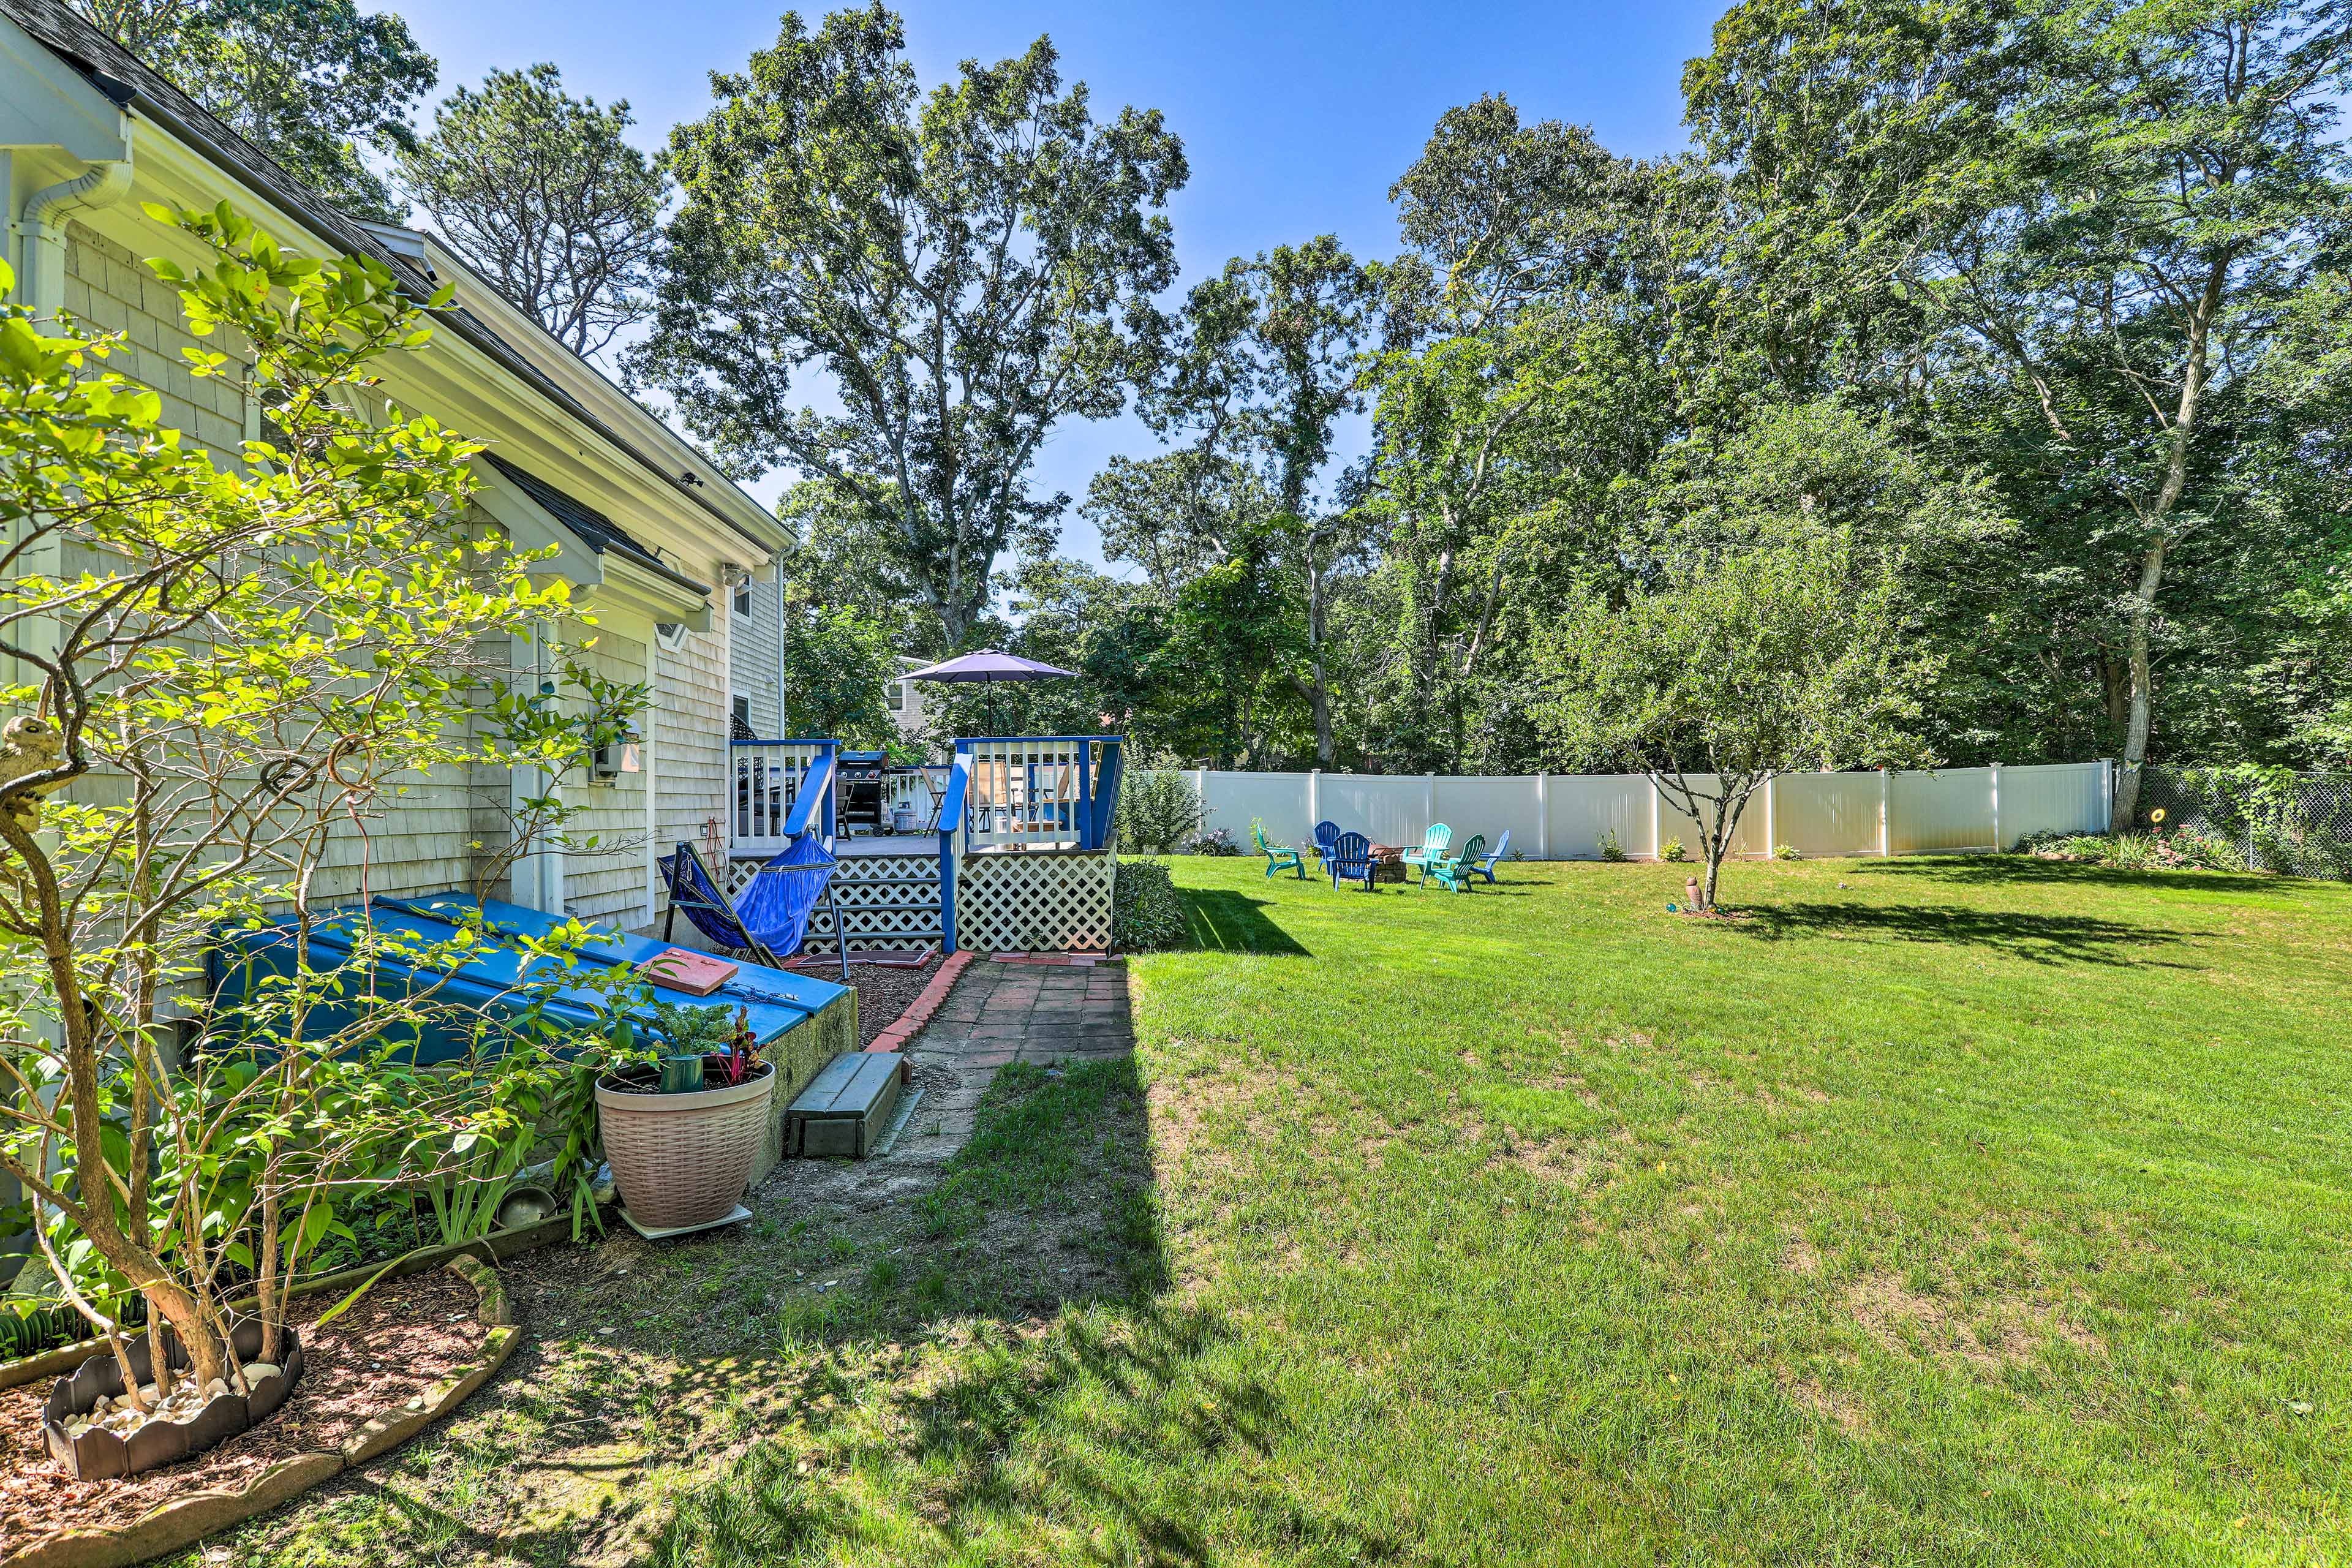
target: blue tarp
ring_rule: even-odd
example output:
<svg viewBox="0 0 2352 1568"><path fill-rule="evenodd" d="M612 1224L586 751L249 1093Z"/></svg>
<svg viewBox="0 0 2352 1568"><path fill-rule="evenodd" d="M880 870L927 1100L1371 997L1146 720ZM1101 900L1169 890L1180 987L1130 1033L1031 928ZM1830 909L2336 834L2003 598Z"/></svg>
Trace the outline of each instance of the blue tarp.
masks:
<svg viewBox="0 0 2352 1568"><path fill-rule="evenodd" d="M595 991L560 983L568 972L556 959L528 959L514 947L494 944L499 931L543 939L562 922L559 916L453 891L400 900L385 899L312 923L308 963L314 972L331 971L351 963L355 936L369 930L422 945L447 942L477 909L486 941L463 962L443 973L425 974L384 954L373 959L375 985L404 995L431 988L435 1000L502 1013L522 1010L515 991L526 977L557 982L545 1011L565 1023L593 1027L604 1013ZM843 995L848 988L810 976L746 963L718 991L706 998L656 985L653 994L663 1001L743 1009L754 1037L763 1047ZM289 921L254 931L224 931L210 959L213 994L219 1005L234 1008L268 975L289 973L295 961L295 928ZM597 965L635 965L672 944L591 923L592 941L581 948L574 972ZM416 1059L423 1065L455 1059L470 1048L466 1030L455 1023L425 1028ZM331 1033L350 1017L350 1010L330 1003L316 1014L320 1033Z"/></svg>

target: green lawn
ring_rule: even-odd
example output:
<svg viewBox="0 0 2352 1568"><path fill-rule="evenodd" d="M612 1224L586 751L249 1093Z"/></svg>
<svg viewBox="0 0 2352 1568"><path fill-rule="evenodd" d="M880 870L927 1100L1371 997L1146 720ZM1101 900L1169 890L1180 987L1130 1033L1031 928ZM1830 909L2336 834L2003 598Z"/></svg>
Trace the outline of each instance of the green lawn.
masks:
<svg viewBox="0 0 2352 1568"><path fill-rule="evenodd" d="M1706 924L1666 914L1681 867L1507 866L1504 887L1463 897L1261 879L1257 861L1175 861L1201 947L1135 962L1137 1062L1006 1077L947 1187L874 1226L817 1220L767 1241L677 1248L621 1312L640 1368L656 1362L728 1396L689 1423L641 1403L623 1500L589 1524L550 1525L509 1470L562 1468L566 1356L614 1345L551 1334L547 1394L416 1447L387 1479L240 1538L255 1562L544 1561L999 1563L2338 1563L2352 1558L2352 888L2219 875L2119 875L2013 858L1735 866L1723 892L1748 919ZM669 1316L698 1283L731 1303L743 1367ZM847 1284L785 1278L824 1258Z"/></svg>

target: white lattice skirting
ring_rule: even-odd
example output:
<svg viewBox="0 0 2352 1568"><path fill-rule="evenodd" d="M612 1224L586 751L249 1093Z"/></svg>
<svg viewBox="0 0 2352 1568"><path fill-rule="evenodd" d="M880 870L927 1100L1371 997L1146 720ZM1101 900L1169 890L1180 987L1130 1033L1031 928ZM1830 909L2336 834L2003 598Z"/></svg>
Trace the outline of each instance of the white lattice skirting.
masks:
<svg viewBox="0 0 2352 1568"><path fill-rule="evenodd" d="M844 857L834 872L831 888L852 951L911 949L940 942L943 934L938 883L939 859L936 854ZM801 950L804 953L832 953L835 949L832 912L822 902L811 915ZM763 861L741 858L730 865L730 896L740 896Z"/></svg>
<svg viewBox="0 0 2352 1568"><path fill-rule="evenodd" d="M1115 856L1108 853L1024 853L967 856L959 866L956 892L957 946L963 949L989 952L1105 951L1110 944Z"/></svg>

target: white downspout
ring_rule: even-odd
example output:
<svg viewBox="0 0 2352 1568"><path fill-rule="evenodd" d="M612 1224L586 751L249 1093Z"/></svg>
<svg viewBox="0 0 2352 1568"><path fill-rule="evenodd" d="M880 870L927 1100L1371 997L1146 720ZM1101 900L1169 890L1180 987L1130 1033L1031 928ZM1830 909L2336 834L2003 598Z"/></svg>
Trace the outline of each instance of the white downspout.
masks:
<svg viewBox="0 0 2352 1568"><path fill-rule="evenodd" d="M792 739L787 727L786 690L787 687L787 664L785 635L786 595L786 575L781 556L774 563L776 625L775 630L777 715L775 739Z"/></svg>
<svg viewBox="0 0 2352 1568"><path fill-rule="evenodd" d="M38 314L52 315L63 306L65 289L65 222L69 213L111 205L130 191L133 169L130 156L131 122L127 115L122 120L123 159L97 162L86 174L37 190L26 199L18 225L22 244L18 300Z"/></svg>
<svg viewBox="0 0 2352 1568"><path fill-rule="evenodd" d="M65 222L69 212L99 208L120 200L131 185L131 121L127 114L120 120L124 158L96 163L84 174L38 189L26 199L14 228L22 238L15 300L34 312L36 330L54 336L63 332L55 317L63 307L65 293ZM26 573L56 578L63 575L63 539L53 532L21 561ZM59 629L26 627L26 636L47 638L47 651L55 652ZM13 657L5 662L10 680L21 681L25 675Z"/></svg>
<svg viewBox="0 0 2352 1568"><path fill-rule="evenodd" d="M125 158L99 162L82 175L46 186L29 195L13 227L20 239L15 301L34 312L36 330L56 335L62 331L54 318L64 303L65 219L68 213L111 205L130 190L131 180L130 117L120 118ZM22 563L26 572L53 577L62 575L63 541L53 533ZM31 1020L34 1029L55 1045L63 1037L55 1017L35 1011ZM28 636L46 639L50 653L58 646L58 627L26 627ZM11 1179L0 1192L0 1198L13 1202L22 1194L17 1184ZM5 662L11 681L22 681L25 673L12 657ZM55 828L48 828L41 836L54 847Z"/></svg>

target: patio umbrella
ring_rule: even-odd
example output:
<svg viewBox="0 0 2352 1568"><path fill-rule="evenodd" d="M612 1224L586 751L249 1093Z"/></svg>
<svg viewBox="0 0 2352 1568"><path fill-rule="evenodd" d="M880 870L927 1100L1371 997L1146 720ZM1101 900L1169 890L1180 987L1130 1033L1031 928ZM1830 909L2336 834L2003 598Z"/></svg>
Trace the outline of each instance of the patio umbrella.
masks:
<svg viewBox="0 0 2352 1568"><path fill-rule="evenodd" d="M902 679L911 680L992 683L1075 677L1075 672L994 649L982 649L907 673ZM991 729L998 728L991 693L989 718Z"/></svg>

